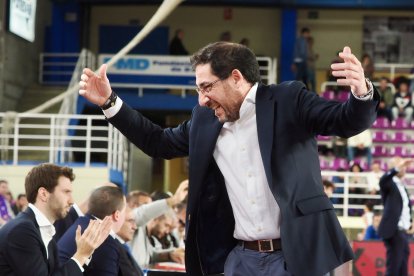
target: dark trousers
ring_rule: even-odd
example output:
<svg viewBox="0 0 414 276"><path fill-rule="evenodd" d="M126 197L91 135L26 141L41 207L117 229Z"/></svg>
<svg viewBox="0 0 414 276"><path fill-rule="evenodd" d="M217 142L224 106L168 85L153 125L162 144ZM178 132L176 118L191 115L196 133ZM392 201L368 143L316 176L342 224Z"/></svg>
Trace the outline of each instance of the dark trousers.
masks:
<svg viewBox="0 0 414 276"><path fill-rule="evenodd" d="M262 253L257 251L246 249L239 245L237 245L230 253L227 258L224 268L224 276L244 276L248 275L263 276L271 275L284 276L292 276L292 274L288 272L286 266L282 251L277 251L269 253Z"/></svg>
<svg viewBox="0 0 414 276"><path fill-rule="evenodd" d="M409 248L408 239L407 235L405 231L397 231L396 234L389 239L384 239L384 244L386 248L386 276L404 276L408 275L408 258L410 253Z"/></svg>

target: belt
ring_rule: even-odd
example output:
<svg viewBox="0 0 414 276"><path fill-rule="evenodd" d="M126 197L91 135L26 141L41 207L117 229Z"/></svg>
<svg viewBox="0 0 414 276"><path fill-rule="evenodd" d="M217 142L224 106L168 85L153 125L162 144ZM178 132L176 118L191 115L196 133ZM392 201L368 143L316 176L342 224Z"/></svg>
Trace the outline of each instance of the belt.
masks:
<svg viewBox="0 0 414 276"><path fill-rule="evenodd" d="M267 240L244 241L240 240L237 243L245 249L248 249L261 252L272 252L281 250L281 239L269 239Z"/></svg>

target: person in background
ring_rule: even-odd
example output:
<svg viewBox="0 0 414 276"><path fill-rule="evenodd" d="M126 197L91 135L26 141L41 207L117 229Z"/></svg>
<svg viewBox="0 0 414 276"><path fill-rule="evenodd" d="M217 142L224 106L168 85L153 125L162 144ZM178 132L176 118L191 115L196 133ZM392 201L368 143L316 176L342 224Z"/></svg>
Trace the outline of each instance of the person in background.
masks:
<svg viewBox="0 0 414 276"><path fill-rule="evenodd" d="M381 97L381 100L378 108L378 112L377 112L379 117L381 116L386 117L389 121L390 123L393 119L392 112L392 108L394 101L394 95L390 86L389 87L389 82L388 78L384 77L381 77L379 83L378 91Z"/></svg>
<svg viewBox="0 0 414 276"><path fill-rule="evenodd" d="M316 85L316 62L319 57L319 55L318 54L314 52L314 38L311 36L309 36L308 39L307 60L307 77L309 86L309 90L318 93Z"/></svg>
<svg viewBox="0 0 414 276"><path fill-rule="evenodd" d="M184 46L183 41L184 35L184 31L181 29L177 29L173 38L170 43L169 48L169 54L172 55L178 55L185 56L189 54L187 50Z"/></svg>
<svg viewBox="0 0 414 276"><path fill-rule="evenodd" d="M135 222L133 209L128 206L126 210L124 223L116 234L116 238L120 245L120 257L119 261L120 265L119 265L122 276L144 276L143 272L136 261L132 255L128 242L132 240L136 230L138 229Z"/></svg>
<svg viewBox="0 0 414 276"><path fill-rule="evenodd" d="M374 63L370 55L366 54L364 54L361 59L361 63L364 71L365 77L370 78L368 79L374 80L374 76L375 68Z"/></svg>
<svg viewBox="0 0 414 276"><path fill-rule="evenodd" d="M15 215L19 215L17 214L23 211L27 208L28 204L27 198L25 194L19 194L15 202L11 207Z"/></svg>
<svg viewBox="0 0 414 276"><path fill-rule="evenodd" d="M360 152L366 155L367 163L368 167L370 167L372 162L372 143L373 145L372 137L372 133L370 129L368 129L356 135L349 138L348 137L347 144L348 161L351 165L352 164L354 160L354 158L357 152Z"/></svg>
<svg viewBox="0 0 414 276"><path fill-rule="evenodd" d="M238 43L242 45L243 45L247 47L249 47L250 41L248 38L242 38L240 42Z"/></svg>
<svg viewBox="0 0 414 276"><path fill-rule="evenodd" d="M148 204L152 202L152 199L149 193L143 191L133 190L134 191L130 191L127 196L127 201L128 207L132 209L136 208L145 204Z"/></svg>
<svg viewBox="0 0 414 276"><path fill-rule="evenodd" d="M300 36L296 40L294 47L294 55L292 67L293 72L296 74L296 80L302 81L306 86L308 82L308 78L307 74L308 72L307 68L308 56L308 51L309 47L308 44L308 40L310 36L310 29L306 27L301 29Z"/></svg>
<svg viewBox="0 0 414 276"><path fill-rule="evenodd" d="M324 191L325 193L328 197L329 198L331 198L334 192L335 188L335 186L331 181L324 179L323 182Z"/></svg>
<svg viewBox="0 0 414 276"><path fill-rule="evenodd" d="M232 35L230 31L225 31L221 33L219 37L219 41L226 42L231 42L232 40Z"/></svg>
<svg viewBox="0 0 414 276"><path fill-rule="evenodd" d="M9 184L7 180L2 179L1 181L0 179L0 227L15 217L15 216L11 207L11 205L8 199L9 188Z"/></svg>
<svg viewBox="0 0 414 276"><path fill-rule="evenodd" d="M70 257L76 249L75 243L76 229L80 226L83 228L92 222L96 221L101 222L105 217L109 217L112 222L110 235L105 239L100 247L94 251L89 264L85 270L84 275L96 276L103 275L122 275L120 272L119 261L120 259L119 244L116 239L115 233L119 231L125 220L126 202L125 196L119 187L107 186L103 186L93 190L89 198L88 205L88 210L85 216L80 216L58 241L58 247L59 259L61 263L65 263Z"/></svg>
<svg viewBox="0 0 414 276"><path fill-rule="evenodd" d="M404 275L408 275L408 261L410 253L407 231L412 231L411 206L410 197L404 183L404 178L407 168L414 161L411 159L404 159L398 156L391 159L389 166L390 170L383 175L379 182L382 201L384 206L382 218L378 228L378 234L383 240L386 250L386 276Z"/></svg>
<svg viewBox="0 0 414 276"><path fill-rule="evenodd" d="M400 117L398 116L403 116L407 124L410 124L412 120L414 110L412 104L412 96L410 92L408 90L408 83L405 81L403 81L399 83L398 90L394 96L394 103L392 108L393 120L398 120L396 119Z"/></svg>
<svg viewBox="0 0 414 276"><path fill-rule="evenodd" d="M199 102L193 110L191 119L183 122L177 127L163 128L153 123L120 99L112 89L106 74L107 65L102 65L97 73L86 67L81 77L79 94L102 108L109 122L115 126L137 146L152 157L169 159L189 156L189 189L187 205L186 236L186 270L189 275L218 274L235 275L322 275L353 258L353 252L336 216L332 204L323 191L316 140L316 134L350 137L368 128L375 120L379 96L371 82L365 78L361 65L349 47L345 47L340 55L344 62L331 65L339 84L351 86L352 94L344 104L323 99L314 93L309 93L303 83L297 81L285 82L278 85L266 85L260 82L260 69L255 55L250 49L237 43L217 42L206 45L190 58L195 74Z"/></svg>
<svg viewBox="0 0 414 276"><path fill-rule="evenodd" d="M365 231L365 236L364 234L363 240L379 240L381 239L378 234L378 228L381 221L382 215L382 214L380 211L376 210L375 212L374 210L373 220L372 224L367 227Z"/></svg>
<svg viewBox="0 0 414 276"><path fill-rule="evenodd" d="M55 231L53 225L54 221L65 217L73 203L72 192L72 182L75 177L71 168L58 166L53 164L41 164L31 169L25 178L25 190L29 203L28 208L0 229L0 275L65 275L69 276L83 275L83 267L94 251L108 236L112 225L109 218L105 218L102 223L95 222L91 223L86 228L76 227L76 234L73 238L76 244L74 252L66 262L59 263L56 244L52 238ZM84 230L82 235L80 230Z"/></svg>

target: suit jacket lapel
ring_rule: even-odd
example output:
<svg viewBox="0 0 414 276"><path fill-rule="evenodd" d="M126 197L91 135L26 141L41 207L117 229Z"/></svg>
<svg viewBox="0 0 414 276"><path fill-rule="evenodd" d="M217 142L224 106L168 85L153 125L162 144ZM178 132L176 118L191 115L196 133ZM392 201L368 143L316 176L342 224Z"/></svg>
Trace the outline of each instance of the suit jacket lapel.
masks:
<svg viewBox="0 0 414 276"><path fill-rule="evenodd" d="M33 221L36 227L36 231L41 242L43 243L40 231L39 226L36 220L35 215L32 209L31 208L27 208L23 213L27 214L30 219L31 220ZM42 254L44 258L45 262L48 262L46 250L45 246L41 246Z"/></svg>
<svg viewBox="0 0 414 276"><path fill-rule="evenodd" d="M194 143L192 150L190 164L189 176L193 183L199 183L199 185L190 185L189 189L193 195L189 200L188 204L189 210L192 210L192 206L196 206L196 201L198 201L198 197L203 180L209 166L212 160L215 147L222 125L214 115L214 111L210 110L205 110L200 112L199 117L196 122L197 126L197 130L191 138Z"/></svg>
<svg viewBox="0 0 414 276"><path fill-rule="evenodd" d="M269 88L259 83L259 85L256 96L256 116L257 128L260 151L262 158L266 175L269 185L273 184L272 183L271 156L273 147L274 139L274 127L275 107L276 103L273 99L273 93L271 93Z"/></svg>

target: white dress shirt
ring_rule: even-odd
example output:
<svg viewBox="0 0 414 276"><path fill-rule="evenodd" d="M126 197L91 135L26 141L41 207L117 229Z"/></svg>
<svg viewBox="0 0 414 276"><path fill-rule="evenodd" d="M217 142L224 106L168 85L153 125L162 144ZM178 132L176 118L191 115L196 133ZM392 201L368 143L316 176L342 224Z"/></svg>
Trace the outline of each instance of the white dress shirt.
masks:
<svg viewBox="0 0 414 276"><path fill-rule="evenodd" d="M401 195L402 199L403 202L401 215L399 219L398 226L400 228L406 230L407 230L411 227L410 217L409 200L408 195L405 189L404 185L399 177L395 176L394 175L393 180L397 186Z"/></svg>
<svg viewBox="0 0 414 276"><path fill-rule="evenodd" d="M47 258L49 258L48 245L49 243L52 239L54 234L56 233L54 225L50 222L47 218L37 207L30 203L29 202L28 206L34 212L36 221L39 226L39 229L41 234L42 240L46 250Z"/></svg>
<svg viewBox="0 0 414 276"><path fill-rule="evenodd" d="M264 239L274 239L280 237L280 209L269 187L264 168L259 146L256 119L256 106L255 104L258 85L257 82L250 90L244 100L240 109L240 119L234 122L226 122L223 126L218 138L214 152L214 157L224 177L227 190L233 210L235 221L235 225L234 238L246 241Z"/></svg>

